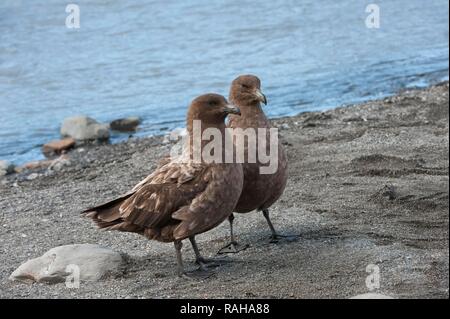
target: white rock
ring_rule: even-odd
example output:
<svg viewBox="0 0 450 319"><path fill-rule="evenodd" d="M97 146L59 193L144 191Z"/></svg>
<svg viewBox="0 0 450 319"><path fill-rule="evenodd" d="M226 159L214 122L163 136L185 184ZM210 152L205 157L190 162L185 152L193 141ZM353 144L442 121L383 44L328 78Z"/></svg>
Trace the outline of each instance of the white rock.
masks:
<svg viewBox="0 0 450 319"><path fill-rule="evenodd" d="M40 257L29 260L20 266L10 275L9 279L13 280L29 282L40 282L51 283L64 282L69 275L69 279L75 276L79 268L79 277L80 281L97 281L109 275L121 274L124 261L120 254L107 248L91 244L75 244L56 247L51 249Z"/></svg>
<svg viewBox="0 0 450 319"><path fill-rule="evenodd" d="M86 116L82 116L67 117L63 122L60 132L63 137L71 137L77 140L103 140L109 138L109 124L100 124L95 120Z"/></svg>
<svg viewBox="0 0 450 319"><path fill-rule="evenodd" d="M58 158L54 160L48 168L48 171L61 171L64 167L72 165L70 160L67 156L63 155Z"/></svg>
<svg viewBox="0 0 450 319"><path fill-rule="evenodd" d="M13 173L14 171L15 166L11 163L8 161L4 160L0 160L0 176L1 176Z"/></svg>
<svg viewBox="0 0 450 319"><path fill-rule="evenodd" d="M27 180L33 180L39 177L39 174L37 173L33 173L27 176Z"/></svg>

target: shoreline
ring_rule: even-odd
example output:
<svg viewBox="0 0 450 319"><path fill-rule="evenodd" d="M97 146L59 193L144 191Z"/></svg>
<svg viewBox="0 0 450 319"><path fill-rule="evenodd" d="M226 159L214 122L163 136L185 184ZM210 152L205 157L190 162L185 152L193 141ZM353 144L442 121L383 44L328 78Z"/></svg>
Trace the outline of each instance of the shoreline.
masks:
<svg viewBox="0 0 450 319"><path fill-rule="evenodd" d="M182 128L183 127L174 127L170 130L166 126L165 130L161 129L160 133L156 133L148 135L139 135L139 129L136 131L116 131L111 129L111 137L106 141L93 140L81 141L77 141L75 148L81 148L85 146L89 147L93 145L111 145L123 143L127 143L130 139L125 137L127 135L131 136L131 139L144 139L164 137L171 134L172 131ZM277 121L289 118L297 117L303 114L312 113L322 113L345 107L351 107L376 101L389 99L391 97L399 95L403 92L423 90L433 87L443 85L449 82L449 80L443 80L441 81L432 81L427 87L420 87L404 88L392 93L384 93L378 98L373 98L357 103L345 103L341 105L327 107L322 110L303 111L294 115L276 116L268 119L272 121ZM48 158L42 151L42 147L47 143L64 139L61 135L53 137L55 139L48 139L38 146L40 150L40 158L30 159L24 162L19 162L5 158L0 158L0 161L4 161L9 163L19 170L23 167L31 163L44 162L58 158L54 156ZM109 124L100 122L99 124Z"/></svg>
<svg viewBox="0 0 450 319"><path fill-rule="evenodd" d="M217 269L217 275L203 282L187 282L176 278L172 245L149 241L134 234L99 232L90 222L79 217L78 212L83 208L97 204L123 193L152 171L161 157L169 152L172 143L163 143L164 135L134 138L115 144L84 146L73 149L55 163L0 177L0 235L4 244L0 251L3 262L0 268L0 298L172 298L228 298L346 298L368 292L365 283L367 265L374 264L380 266L382 283L379 292L397 298L448 298L449 249L448 242L448 154L449 146L448 81L423 89L405 90L396 95L355 105L347 105L321 112L307 112L271 120L280 130L281 140L288 155L290 176L285 193L272 208L275 227L286 233L301 233L301 240L290 244L270 245L266 244L269 233L263 217L255 212L236 216L236 231L239 240L251 245L250 249L230 257L233 262ZM8 281L8 275L22 263L56 246L76 243L97 243L128 255L127 267L123 276L92 283L83 283L78 290L67 289L64 285L28 284ZM206 255L213 255L227 240L228 226L224 223L211 231L199 236L199 246ZM192 250L186 245L185 256L187 265L192 263Z"/></svg>

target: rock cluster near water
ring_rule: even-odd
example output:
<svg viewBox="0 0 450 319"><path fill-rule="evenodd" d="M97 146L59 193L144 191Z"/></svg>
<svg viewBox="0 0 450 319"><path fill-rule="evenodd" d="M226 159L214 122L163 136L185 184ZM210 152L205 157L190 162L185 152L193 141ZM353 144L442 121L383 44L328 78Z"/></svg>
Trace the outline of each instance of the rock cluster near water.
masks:
<svg viewBox="0 0 450 319"><path fill-rule="evenodd" d="M62 137L70 137L78 141L107 140L110 136L110 129L113 130L123 132L135 132L141 121L139 117L131 117L118 119L114 120L109 123L99 123L94 119L84 115L79 115L67 118L63 122L60 131Z"/></svg>
<svg viewBox="0 0 450 319"><path fill-rule="evenodd" d="M109 123L100 123L94 119L84 115L77 115L65 119L60 128L61 140L53 140L44 144L40 149L47 159L43 160L29 162L17 167L8 161L0 160L0 177L14 173L20 173L27 170L40 170L45 169L49 172L62 170L62 168L71 164L70 160L66 155L71 149L76 148L82 151L78 146L91 142L103 142L108 141L110 134L110 130L121 132L136 132L141 121L141 118L135 116L114 120ZM33 172L25 179L32 180L39 176L45 174Z"/></svg>

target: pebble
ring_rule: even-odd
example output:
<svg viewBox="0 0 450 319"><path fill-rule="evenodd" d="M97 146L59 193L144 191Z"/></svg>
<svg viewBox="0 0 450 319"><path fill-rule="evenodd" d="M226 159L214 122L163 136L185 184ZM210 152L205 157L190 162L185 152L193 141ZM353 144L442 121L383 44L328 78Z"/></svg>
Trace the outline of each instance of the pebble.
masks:
<svg viewBox="0 0 450 319"><path fill-rule="evenodd" d="M1 160L0 163L0 176L1 176L13 173L15 168L14 164L10 163L9 161Z"/></svg>
<svg viewBox="0 0 450 319"><path fill-rule="evenodd" d="M33 180L39 177L39 174L37 173L31 173L31 174L27 176L27 180Z"/></svg>

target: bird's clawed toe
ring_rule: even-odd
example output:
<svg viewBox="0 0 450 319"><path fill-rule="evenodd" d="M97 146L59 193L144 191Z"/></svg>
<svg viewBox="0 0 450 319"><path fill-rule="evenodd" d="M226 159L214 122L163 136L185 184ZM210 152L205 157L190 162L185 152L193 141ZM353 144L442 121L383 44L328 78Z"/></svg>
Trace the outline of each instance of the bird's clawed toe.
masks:
<svg viewBox="0 0 450 319"><path fill-rule="evenodd" d="M249 246L248 244L242 245L234 241L233 241L228 244L220 249L217 254L220 255L222 254L237 253L246 249L250 247Z"/></svg>
<svg viewBox="0 0 450 319"><path fill-rule="evenodd" d="M199 259L196 259L196 264L206 268L214 268L219 267L223 265L231 262L232 261L228 258L203 258L203 257Z"/></svg>

